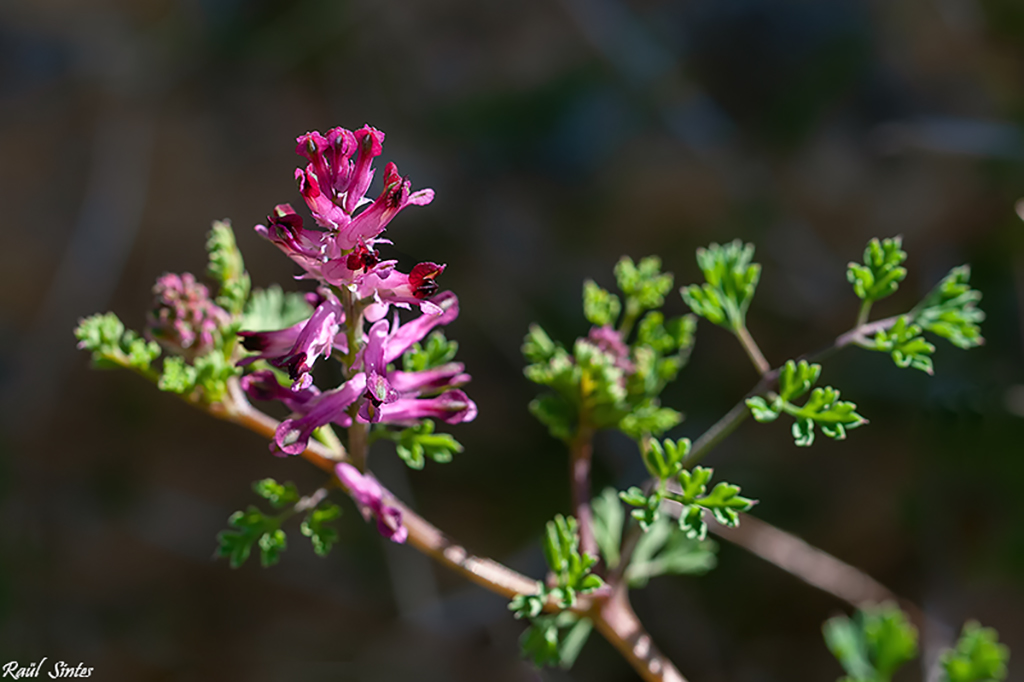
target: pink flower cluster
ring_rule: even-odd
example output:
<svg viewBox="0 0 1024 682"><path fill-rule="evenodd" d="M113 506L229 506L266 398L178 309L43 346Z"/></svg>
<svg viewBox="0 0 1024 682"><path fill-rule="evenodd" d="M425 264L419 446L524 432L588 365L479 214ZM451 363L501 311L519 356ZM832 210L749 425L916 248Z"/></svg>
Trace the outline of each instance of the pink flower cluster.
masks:
<svg viewBox="0 0 1024 682"><path fill-rule="evenodd" d="M190 361L209 352L214 348L216 331L230 323L230 315L213 301L206 286L198 282L191 273L178 274L166 273L158 279L153 288L155 306L147 316L147 336L156 341L169 352L186 357Z"/></svg>
<svg viewBox="0 0 1024 682"><path fill-rule="evenodd" d="M268 217L266 225L257 225L256 230L276 245L305 271L305 276L333 286L349 288L360 299L372 299L375 303L365 314L371 322L383 317L389 304L407 308L416 304L425 312L438 312L428 299L439 290L435 280L445 266L427 262L418 264L407 274L397 271L393 260L381 261L376 243L388 243L379 236L398 212L409 205L427 205L433 200L434 192L428 188L411 193L411 182L399 175L395 163L388 163L384 172L384 188L373 201L365 196L374 175L372 160L381 154L384 134L368 125L355 132L336 127L324 135L314 131L298 137L296 151L310 161L305 168L295 169L300 191L320 230L303 228L303 220L289 204L278 205Z"/></svg>
<svg viewBox="0 0 1024 682"><path fill-rule="evenodd" d="M458 299L452 292L440 292L436 279L446 266L420 262L406 274L398 271L394 260L381 260L377 245L388 241L379 237L394 216L407 205L427 205L433 198L433 190L410 191L410 182L399 175L393 162L385 166L382 192L373 200L365 196L374 174L371 162L382 153L383 133L369 126L354 132L341 128L299 136L297 150L309 163L296 171L299 189L319 229L305 228L302 219L289 204L277 205L265 224L254 228L302 268L302 278L317 280L320 287L307 297L315 308L309 318L281 331L241 332L243 346L253 353L238 364L247 365L262 359L290 374L291 386L281 386L271 370L256 371L241 378L242 387L253 400L281 400L293 413L278 428L270 449L279 455L295 455L304 451L314 431L325 424L390 423L407 426L429 418L452 424L475 419L477 407L460 388L471 379L460 362L411 372L389 369L403 354L439 325L447 325L459 315ZM400 511L383 503L380 485L348 463L338 465L337 474L367 516L375 516L381 533L399 543L406 538ZM312 372L316 362L337 352L346 357L347 375L341 386L323 391L314 386ZM388 320L390 307L409 309L417 305L420 315L402 325L396 309ZM355 339L355 353L350 353L349 342ZM371 326L364 332L363 319Z"/></svg>

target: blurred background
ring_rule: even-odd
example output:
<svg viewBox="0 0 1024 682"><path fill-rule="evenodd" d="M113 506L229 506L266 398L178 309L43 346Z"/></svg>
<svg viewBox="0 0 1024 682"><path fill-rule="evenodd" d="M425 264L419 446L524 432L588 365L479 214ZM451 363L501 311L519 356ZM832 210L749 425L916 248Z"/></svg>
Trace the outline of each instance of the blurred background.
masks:
<svg viewBox="0 0 1024 682"><path fill-rule="evenodd" d="M617 257L659 254L679 285L698 281L695 247L736 237L756 243L763 273L748 325L773 364L826 344L853 324L859 306L843 274L871 236L904 235L910 275L895 297L875 306L878 317L907 310L952 267L969 261L984 297L986 346L965 353L939 341L935 377L896 368L886 356L848 350L827 361L822 381L838 386L873 423L839 443L821 439L808 449L794 447L786 424L744 424L708 461L760 502L755 513L865 570L948 626L929 646L941 645L969 617L995 627L1018 656L1024 656L1024 373L1022 358L1024 227L1012 208L1024 191L1024 8L1017 0L910 0L902 2L779 0L392 0L8 0L0 5L0 200L4 214L0 263L0 369L4 416L0 444L0 660L85 662L97 680L634 680L632 669L595 634L572 672L537 671L517 657L520 631L501 600L402 547L388 545L346 504L340 545L322 561L293 527L282 563L266 571L253 560L236 572L211 556L229 513L256 501L250 482L268 475L313 489L321 477L303 462L274 459L260 438L204 416L126 372L93 372L70 334L79 316L109 310L141 329L156 276L205 268L204 237L212 219L231 218L255 285L301 289L291 263L250 230L279 202L302 204L292 179L295 136L309 130L372 124L388 133L383 158L438 195L432 206L406 210L387 230L403 268L423 259L448 263L441 283L461 296L463 316L449 329L471 374L479 419L452 430L467 450L451 464L408 473L386 446L372 458L379 475L426 516L470 547L538 576L544 572L538 539L544 520L569 509L565 452L525 410L536 390L522 377L519 344L531 320L566 341L586 332L579 292L586 276L610 288ZM717 569L703 577L662 577L634 594L634 604L660 646L693 681L830 680L841 674L821 640L820 625L845 605L724 541ZM688 416L672 435L696 437L755 384L755 371L727 332L702 322L691 362L663 401ZM635 484L643 470L629 441L608 435L597 441L595 486ZM923 679L921 667L909 666L899 680ZM1009 679L1024 680L1019 658ZM685 311L675 294L667 311Z"/></svg>

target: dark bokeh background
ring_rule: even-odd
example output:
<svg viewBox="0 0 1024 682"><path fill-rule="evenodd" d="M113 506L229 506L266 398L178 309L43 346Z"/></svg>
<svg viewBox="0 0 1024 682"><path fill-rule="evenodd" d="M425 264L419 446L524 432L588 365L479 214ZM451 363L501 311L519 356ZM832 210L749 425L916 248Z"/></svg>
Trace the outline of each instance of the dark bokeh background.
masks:
<svg viewBox="0 0 1024 682"><path fill-rule="evenodd" d="M718 471L763 501L756 513L866 570L955 630L969 616L999 628L1004 641L1024 655L1024 386L1020 309L1024 280L1024 228L1012 210L1024 188L1024 6L1016 0L803 1L791 0L455 0L374 2L367 0L11 0L0 5L0 351L5 420L0 440L0 659L85 661L99 680L632 680L635 674L595 635L572 674L535 671L517 658L518 624L500 599L427 562L409 548L388 546L348 506L339 548L320 561L297 531L281 564L269 570L211 560L215 535L232 511L254 501L250 481L270 475L312 488L320 478L302 462L273 459L261 439L205 417L126 373L94 373L70 336L77 317L109 308L140 328L154 278L166 271L202 271L204 235L212 218L232 218L256 286L289 281L293 266L249 230L278 202L301 203L292 181L294 137L307 130L370 123L388 132L384 158L438 194L432 206L405 211L388 231L403 265L430 259L448 263L442 282L461 296L463 315L451 331L471 372L480 417L456 430L467 451L451 464L408 473L384 450L373 466L427 516L471 547L540 576L539 532L544 519L568 509L564 452L525 411L534 391L522 377L518 345L533 319L567 340L585 331L578 294L587 275L610 287L612 263L621 255L659 254L680 285L696 280L695 247L738 237L755 242L764 270L749 326L773 363L823 345L850 326L858 309L843 272L870 236L904 235L911 276L878 315L906 310L952 266L970 261L985 298L987 346L964 354L940 342L936 377L898 369L883 355L849 351L828 362L823 379L842 388L873 422L843 442L796 449L783 425L745 424L711 459ZM723 545L718 569L704 578L656 578L634 601L656 639L694 681L829 680L840 674L821 641L819 624L844 606L737 548ZM689 416L676 435L696 436L748 390L756 376L738 346L721 330L702 324L691 364L665 401ZM608 436L598 442L596 480L625 486L642 472L627 441ZM929 652L950 633L934 633Z"/></svg>

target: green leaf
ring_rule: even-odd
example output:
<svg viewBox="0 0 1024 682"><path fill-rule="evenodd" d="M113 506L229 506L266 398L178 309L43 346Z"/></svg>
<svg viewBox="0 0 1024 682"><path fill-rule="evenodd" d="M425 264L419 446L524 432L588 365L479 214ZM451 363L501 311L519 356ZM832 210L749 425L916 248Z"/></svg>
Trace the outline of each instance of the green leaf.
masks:
<svg viewBox="0 0 1024 682"><path fill-rule="evenodd" d="M917 645L918 633L905 614L897 607L889 605L863 611L862 628L869 655L874 664L877 674L884 679L889 679L904 664L917 657Z"/></svg>
<svg viewBox="0 0 1024 682"><path fill-rule="evenodd" d="M846 431L867 423L867 420L856 412L856 405L852 402L840 400L840 391L830 386L814 389L805 405L801 407L785 402L783 409L796 419L793 429L794 438L799 446L809 446L813 441L813 428L815 424L821 427L824 434L831 438L839 440L846 438Z"/></svg>
<svg viewBox="0 0 1024 682"><path fill-rule="evenodd" d="M668 479L679 473L682 468L682 463L689 451L691 446L689 439L684 438L674 442L669 439L664 441L664 445L655 439L650 439L641 450L645 464L652 475L660 479Z"/></svg>
<svg viewBox="0 0 1024 682"><path fill-rule="evenodd" d="M300 530L303 535L310 538L315 553L322 557L326 556L339 538L337 530L332 526L328 524L341 516L341 508L333 503L321 502L318 506L310 511L300 525Z"/></svg>
<svg viewBox="0 0 1024 682"><path fill-rule="evenodd" d="M717 562L716 554L717 546L713 541L696 541L687 537L676 525L663 517L653 524L638 540L625 576L631 588L640 588L646 585L650 578L665 574L701 575L713 569Z"/></svg>
<svg viewBox="0 0 1024 682"><path fill-rule="evenodd" d="M278 483L274 478L267 478L253 483L253 489L256 494L269 501L272 507L279 509L296 503L301 498L294 483L290 482L283 484Z"/></svg>
<svg viewBox="0 0 1024 682"><path fill-rule="evenodd" d="M558 595L561 608L570 608L575 604L576 594L587 594L603 586L603 581L596 575L590 573L590 569L597 561L596 557L580 553L579 548L578 526L575 518L556 515L554 519L546 524L543 546L547 562L555 576L556 585L560 592L550 592Z"/></svg>
<svg viewBox="0 0 1024 682"><path fill-rule="evenodd" d="M621 309L621 304L618 297L603 289L592 280L587 279L584 283L583 294L583 301L584 315L591 324L599 326L613 326L618 319Z"/></svg>
<svg viewBox="0 0 1024 682"><path fill-rule="evenodd" d="M283 292L280 286L275 284L266 289L258 289L253 292L246 305L241 326L241 330L257 332L285 329L309 317L313 312L312 308L300 292Z"/></svg>
<svg viewBox="0 0 1024 682"><path fill-rule="evenodd" d="M509 610L513 611L515 619L521 619L526 618L531 619L537 617L542 613L547 594L542 583L537 583L537 594L519 594L515 595L508 606Z"/></svg>
<svg viewBox="0 0 1024 682"><path fill-rule="evenodd" d="M202 389L202 396L205 402L214 403L222 401L227 394L228 389L227 382L231 377L241 374L242 370L226 357L222 351L216 349L204 355L196 358L194 362L195 378L194 384ZM165 362L165 376L166 374L166 360Z"/></svg>
<svg viewBox="0 0 1024 682"><path fill-rule="evenodd" d="M260 537L258 542L260 549L260 555L261 565L265 568L269 567L278 563L280 559L280 555L286 548L286 535L280 528L263 533Z"/></svg>
<svg viewBox="0 0 1024 682"><path fill-rule="evenodd" d="M79 342L78 347L92 352L92 358L95 366L99 368L112 368L119 367L133 369L148 374L152 363L161 353L159 345L155 342L143 340L135 331L126 329L115 313L109 312L105 314L97 314L80 320L74 332Z"/></svg>
<svg viewBox="0 0 1024 682"><path fill-rule="evenodd" d="M558 648L558 627L551 621L546 619L530 626L523 634L520 640L522 655L532 661L538 668L546 666L553 666L561 663Z"/></svg>
<svg viewBox="0 0 1024 682"><path fill-rule="evenodd" d="M788 360L783 367L779 376L780 397L784 401L791 401L804 395L816 384L821 372L821 365L809 363L805 360L800 360L798 364L792 360Z"/></svg>
<svg viewBox="0 0 1024 682"><path fill-rule="evenodd" d="M545 331L538 324L532 324L525 338L521 350L527 361L533 364L541 364L549 362L553 357L558 347L551 339Z"/></svg>
<svg viewBox="0 0 1024 682"><path fill-rule="evenodd" d="M438 330L431 333L424 344L414 343L410 349L403 354L402 363L404 371L411 372L417 372L442 366L452 361L458 351L458 342L447 340L442 331Z"/></svg>
<svg viewBox="0 0 1024 682"><path fill-rule="evenodd" d="M874 679L874 668L868 657L867 647L860 629L856 623L845 616L840 616L829 619L823 626L823 633L826 645L830 651L853 680L869 682Z"/></svg>
<svg viewBox="0 0 1024 682"><path fill-rule="evenodd" d="M559 667L565 670L571 669L584 645L588 639L593 627L592 622L586 618L580 618L576 623L569 627L567 632L559 638L558 653Z"/></svg>
<svg viewBox="0 0 1024 682"><path fill-rule="evenodd" d="M854 619L841 616L830 619L822 628L826 644L854 682L889 682L896 671L903 665L917 656L917 631L900 609L892 604L884 604L879 606L866 608L858 612Z"/></svg>
<svg viewBox="0 0 1024 682"><path fill-rule="evenodd" d="M756 421L763 423L771 422L777 419L781 412L781 405L778 407L771 405L763 398L758 396L745 400L746 404L750 410L753 417Z"/></svg>
<svg viewBox="0 0 1024 682"><path fill-rule="evenodd" d="M716 324L729 327L735 330L745 325L745 314L754 295L760 275L760 265L752 262L755 247L738 239L726 245L712 244L706 249L700 248L697 252L697 262L704 274L706 282L703 286L693 285L681 289L682 298L694 313Z"/></svg>
<svg viewBox="0 0 1024 682"><path fill-rule="evenodd" d="M692 539L702 540L706 537L707 527L704 518L704 511L710 511L720 524L732 527L739 525L739 513L749 511L757 501L739 495L741 487L725 482L718 482L710 492L706 492L708 484L713 474L713 469L697 466L690 471L682 470L677 477L681 487L681 493L665 492L664 497L680 503L683 507L679 520L680 528Z"/></svg>
<svg viewBox="0 0 1024 682"><path fill-rule="evenodd" d="M197 370L192 366L187 364L183 358L176 356L171 356L164 359L163 363L162 372L157 385L160 390L186 395L192 393L196 387L197 377Z"/></svg>
<svg viewBox="0 0 1024 682"><path fill-rule="evenodd" d="M615 569L620 560L620 548L625 516L619 497L614 488L608 487L601 494L593 499L591 504L593 512L593 531L595 540L607 566L611 569Z"/></svg>
<svg viewBox="0 0 1024 682"><path fill-rule="evenodd" d="M529 405L529 411L548 428L550 433L554 438L567 441L573 437L577 415L575 408L560 396L553 394L545 394L532 401Z"/></svg>
<svg viewBox="0 0 1024 682"><path fill-rule="evenodd" d="M979 323L985 319L985 313L976 306L983 295L969 286L970 266L964 265L952 269L949 273L909 315L913 323L918 325L923 329L946 339L959 348L967 349L984 344Z"/></svg>
<svg viewBox="0 0 1024 682"><path fill-rule="evenodd" d="M279 539L274 532L278 530L279 522L276 518L265 516L258 508L250 505L245 512L238 511L229 516L228 523L234 530L223 531L217 535L218 545L217 556L228 558L231 568L239 568L250 556L253 543L260 541L261 560L275 560L284 543L283 534ZM268 548L266 552L267 559L263 559L265 543ZM267 541L262 540L264 535L270 536Z"/></svg>
<svg viewBox="0 0 1024 682"><path fill-rule="evenodd" d="M240 315L244 308L250 292L250 278L244 267L243 257L237 246L229 221L215 221L209 234L206 246L209 259L208 274L219 283L220 287L216 303L233 315Z"/></svg>
<svg viewBox="0 0 1024 682"><path fill-rule="evenodd" d="M901 264L907 259L907 254L902 249L902 237L897 236L879 241L876 237L869 241L864 253L864 264L848 263L847 278L852 283L856 295L863 300L871 302L887 297L896 291L899 283L906 277L907 271Z"/></svg>
<svg viewBox="0 0 1024 682"><path fill-rule="evenodd" d="M1007 668L1009 657L1009 649L998 642L998 634L993 628L983 628L975 620L965 624L961 635L954 649L948 649L940 656L940 665L943 671L942 682L997 682L1005 679L1008 673Z"/></svg>
<svg viewBox="0 0 1024 682"><path fill-rule="evenodd" d="M396 450L401 459L412 469L422 469L427 458L439 463L449 463L453 458L454 453L459 453L463 451L463 447L450 434L434 433L434 421L427 419L399 432L388 431L385 427L376 432L382 437L388 438L396 443Z"/></svg>
<svg viewBox="0 0 1024 682"><path fill-rule="evenodd" d="M660 308L664 302L664 296L672 289L673 277L670 273L661 273L661 259L655 256L649 256L642 259L637 265L627 256L623 256L616 265L614 271L620 289L627 298L627 311L631 310L637 315L648 309Z"/></svg>
<svg viewBox="0 0 1024 682"><path fill-rule="evenodd" d="M915 324L911 324L909 316L904 315L898 318L891 328L877 332L872 344L865 346L870 349L890 353L896 365L901 368L912 367L933 375L933 364L930 356L934 353L935 347L921 336L922 328Z"/></svg>
<svg viewBox="0 0 1024 682"><path fill-rule="evenodd" d="M648 435L657 437L682 422L682 414L670 408L660 407L656 399L650 399L639 404L620 421L618 428L629 437L638 440Z"/></svg>

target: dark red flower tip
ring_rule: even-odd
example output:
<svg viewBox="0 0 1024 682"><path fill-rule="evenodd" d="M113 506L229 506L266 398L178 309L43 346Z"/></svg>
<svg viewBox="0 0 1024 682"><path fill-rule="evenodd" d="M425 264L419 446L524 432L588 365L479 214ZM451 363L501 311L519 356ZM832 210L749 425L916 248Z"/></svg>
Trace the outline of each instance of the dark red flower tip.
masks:
<svg viewBox="0 0 1024 682"><path fill-rule="evenodd" d="M379 251L368 247L361 239L354 249L348 256L346 262L347 269L354 271L363 268L371 268L380 262Z"/></svg>
<svg viewBox="0 0 1024 682"><path fill-rule="evenodd" d="M439 286L434 279L443 272L446 266L430 262L423 262L416 265L409 274L409 284L414 297L418 299L425 299L437 293Z"/></svg>
<svg viewBox="0 0 1024 682"><path fill-rule="evenodd" d="M290 204L278 204L267 218L268 226L273 227L280 227L293 232L301 229L303 224L303 220L301 216L296 213Z"/></svg>

